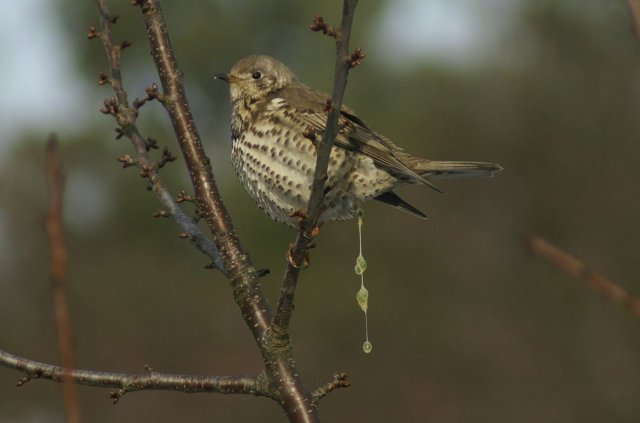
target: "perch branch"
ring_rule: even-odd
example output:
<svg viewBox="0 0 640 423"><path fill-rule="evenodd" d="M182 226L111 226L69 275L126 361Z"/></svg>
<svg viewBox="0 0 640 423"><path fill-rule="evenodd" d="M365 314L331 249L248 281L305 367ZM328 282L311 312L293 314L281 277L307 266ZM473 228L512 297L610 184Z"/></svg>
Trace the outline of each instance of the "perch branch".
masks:
<svg viewBox="0 0 640 423"><path fill-rule="evenodd" d="M167 209L155 214L159 217L170 215L196 244L229 279L235 299L263 357L265 368L258 376L196 376L164 374L148 369L146 374L111 373L68 369L16 356L0 350L0 365L23 371L27 375L18 382L19 387L34 377L60 382L66 378L77 384L119 388L110 395L116 403L127 392L149 389L162 389L189 392L207 392L249 394L269 397L279 402L291 422L318 422L317 401L338 387L347 385L342 375L311 394L303 385L293 360L291 343L287 332L290 310L278 336L271 330L272 311L258 280L265 273L255 269L237 237L215 182L209 160L206 156L184 90L182 73L178 68L162 12L159 0L132 0L142 11L153 58L159 73L163 90L161 94L155 86L147 90L147 97L130 106L122 82L120 66L120 53L131 43L114 44L110 28L117 20L109 14L106 0L96 0L101 18L101 31L91 26L88 39L101 38L109 60L110 72L100 74L98 84L112 86L115 96L106 100L102 113L113 115L118 122L117 137L127 136L132 142L139 156L136 160L126 155L118 159L126 166L137 166ZM152 162L146 152L157 147L155 141L143 139L136 125L137 114L140 107L154 99L159 100L169 115L192 180L198 215L205 218L215 241L215 246L201 234L192 219L188 218L177 206L157 172L159 165L174 159L167 151L160 162ZM346 82L346 73L362 56L361 51L349 56L342 47L342 39L348 40L356 0L345 0L345 16L340 34L335 34L342 59L336 65L336 69L346 69L341 77L337 77L334 101L336 108L328 107L330 118L321 148L324 153L318 155L318 169L315 190L323 194L322 186L325 179L328 157L337 130L337 121ZM315 196L309 207L303 235L313 233L322 198ZM308 242L304 242L303 250L308 248Z"/></svg>
<svg viewBox="0 0 640 423"><path fill-rule="evenodd" d="M67 369L75 368L75 357L73 345L73 338L68 303L67 287L68 273L68 254L63 229L63 209L64 177L59 154L58 139L53 133L48 139L46 148L47 178L49 202L46 227L51 253L51 278L53 302L58 342L63 368L62 380L63 384L63 394L68 423L80 423L80 414L76 387L72 380L67 376Z"/></svg>
<svg viewBox="0 0 640 423"><path fill-rule="evenodd" d="M616 284L599 273L588 268L583 262L545 240L537 236L530 236L525 241L527 246L532 253L542 257L555 266L569 275L578 279L582 279L611 301L624 306L633 312L635 315L640 316L640 299L634 297Z"/></svg>
<svg viewBox="0 0 640 423"><path fill-rule="evenodd" d="M157 372L147 367L147 372L138 374L103 372L84 370L72 370L49 364L28 359L0 350L0 365L25 372L26 376L18 381L18 387L32 379L45 379L59 382L66 378L77 384L99 387L118 388L109 395L115 403L125 394L129 392L145 390L170 390L188 393L211 392L226 394L247 394L259 396L269 396L263 385L260 377L248 376L203 376L170 374Z"/></svg>
<svg viewBox="0 0 640 423"><path fill-rule="evenodd" d="M233 228L232 221L221 199L208 158L205 153L197 127L193 120L183 83L183 74L179 69L171 43L159 0L145 0L136 2L141 8L154 61L158 70L162 87L163 105L170 118L192 181L199 214L206 220L222 258L233 292L234 299L240 308L244 320L251 331L263 357L269 382L280 398L280 403L291 421L309 422L317 420L317 412L310 406L311 396L302 384L291 355L291 346L288 341L276 346L267 334L271 320L271 308L260 286L259 273L252 264L248 255L243 248Z"/></svg>
<svg viewBox="0 0 640 423"><path fill-rule="evenodd" d="M200 215L206 220L222 258L233 292L234 299L240 308L244 320L254 336L264 361L266 374L275 396L291 422L318 422L317 409L312 406L312 397L302 383L291 352L290 339L274 340L270 330L272 311L259 282L259 273L252 264L248 255L242 246L233 228L232 222L218 190L209 161L205 153L185 92L182 73L179 69L171 43L159 0L136 0L142 11L153 58L159 73L162 87L163 104L170 118L192 180L196 202Z"/></svg>
<svg viewBox="0 0 640 423"><path fill-rule="evenodd" d="M297 237L288 254L288 264L284 277L273 322L273 330L276 337L283 337L287 334L292 311L295 292L300 272L304 265L311 241L314 237L314 230L317 226L325 193L325 183L327 179L327 172L332 146L339 131L338 122L346 86L349 69L353 67L352 57L349 51L349 42L355 10L358 0L344 0L341 26L336 36L332 35L336 41L336 56L333 91L331 102L328 106L328 118L322 138L318 143L316 164L311 193ZM315 30L315 26L320 22L326 26L321 17L315 16L311 30Z"/></svg>
<svg viewBox="0 0 640 423"><path fill-rule="evenodd" d="M101 19L101 32L92 27L89 33L90 38L100 38L104 46L108 58L110 69L110 78L103 74L100 75L99 83L103 85L109 82L115 94L115 99L108 99L105 103L105 109L113 114L119 124L120 130L119 135L124 134L130 139L139 157L139 165L151 184L152 188L170 216L181 228L183 232L191 234L190 239L197 248L212 260L213 267L217 268L224 273L225 269L217 249L213 242L206 237L192 219L184 213L176 203L158 172L158 165L152 161L149 155L148 143L141 134L136 124L138 109L141 105L142 101L137 101L133 108L129 106L128 97L123 85L121 73L120 57L123 45L115 43L111 34L111 28L114 22L109 14L106 0L96 0ZM148 97L153 96L153 84L147 92Z"/></svg>

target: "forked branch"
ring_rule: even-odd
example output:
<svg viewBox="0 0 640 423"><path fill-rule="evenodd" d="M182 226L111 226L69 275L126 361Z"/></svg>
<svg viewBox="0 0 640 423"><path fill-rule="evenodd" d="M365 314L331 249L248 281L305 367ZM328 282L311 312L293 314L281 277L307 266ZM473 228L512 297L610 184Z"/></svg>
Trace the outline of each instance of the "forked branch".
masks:
<svg viewBox="0 0 640 423"><path fill-rule="evenodd" d="M126 166L138 167L142 176L147 178L166 209L155 214L159 217L172 216L184 230L184 237L196 240L199 248L206 252L229 279L234 299L240 308L242 316L253 335L264 362L264 370L257 376L191 376L164 374L153 371L137 375L76 370L65 371L60 367L36 362L0 351L0 364L24 371L28 375L22 382L35 377L59 381L64 373L75 383L118 388L111 396L115 401L127 392L145 389L162 389L196 392L238 393L268 396L281 405L291 422L318 422L317 402L335 388L347 386L346 375L340 374L331 382L312 393L304 387L294 362L288 327L299 268L291 265L284 280L276 320L259 282L262 273L254 268L248 255L241 245L220 195L185 94L182 72L178 68L159 0L132 0L132 4L141 8L152 55L160 77L162 92L154 85L147 90L147 96L130 106L122 82L120 67L120 53L129 43L114 44L110 30L116 19L109 15L105 0L96 0L101 16L101 29L91 28L87 37L102 39L109 60L110 72L99 75L98 84L112 86L115 96L106 100L103 112L114 116L119 124L118 137L127 136L135 147L138 157L122 156L119 160ZM215 242L215 247L200 233L192 220L184 215L168 192L158 173L159 166L174 159L170 153L164 153L161 162L153 162L147 151L158 146L142 137L136 125L137 112L145 103L155 99L159 100L169 115L192 181L194 196L180 195L180 201L194 200L199 215L205 219ZM364 57L360 50L349 55L348 43L356 0L345 0L342 24L336 37L338 55L333 100L328 106L328 123L319 147L313 191L296 245L292 263L299 263L304 256L317 223L323 198L329 155L333 141L339 129L337 122L346 85L347 72Z"/></svg>

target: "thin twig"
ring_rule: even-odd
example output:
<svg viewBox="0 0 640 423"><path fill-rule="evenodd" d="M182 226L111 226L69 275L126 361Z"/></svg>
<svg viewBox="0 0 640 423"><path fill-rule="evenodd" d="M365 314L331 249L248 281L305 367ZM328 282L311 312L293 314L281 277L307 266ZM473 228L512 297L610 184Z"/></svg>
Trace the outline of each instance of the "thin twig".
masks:
<svg viewBox="0 0 640 423"><path fill-rule="evenodd" d="M632 20L633 18L633 25L636 38L640 43L640 0L627 0L628 5L630 9Z"/></svg>
<svg viewBox="0 0 640 423"><path fill-rule="evenodd" d="M113 114L121 128L121 132L130 139L139 157L139 165L144 171L144 176L148 178L152 188L174 221L181 227L182 231L191 234L190 239L197 248L211 259L214 266L224 273L225 269L217 249L213 242L206 237L190 217L186 215L176 203L157 171L158 165L151 160L149 154L149 143L141 134L136 125L137 114L140 103L135 107L130 107L127 94L123 85L120 65L121 45L115 43L111 34L111 27L113 23L108 9L106 0L96 0L101 18L101 30L98 34L94 27L90 34L94 38L99 37L104 45L109 62L110 70L110 77L108 81L114 91L115 99L106 101L105 106L106 111ZM146 94L153 93L153 84ZM105 78L101 76L100 81L105 81Z"/></svg>
<svg viewBox="0 0 640 423"><path fill-rule="evenodd" d="M75 367L75 358L71 322L68 304L67 286L68 274L68 255L63 228L63 209L64 177L59 152L58 141L55 134L51 134L47 142L46 153L49 204L46 225L51 254L51 277L53 302L59 349L62 359L64 400L68 423L79 423L81 419L76 386L67 375L67 370Z"/></svg>
<svg viewBox="0 0 640 423"><path fill-rule="evenodd" d="M582 279L597 290L605 297L614 303L622 305L632 311L635 315L640 316L640 299L634 297L615 283L599 273L588 268L583 262L540 237L536 236L530 236L525 240L527 246L531 252L544 258L552 264L574 278Z"/></svg>
<svg viewBox="0 0 640 423"><path fill-rule="evenodd" d="M0 365L25 372L26 376L18 381L18 387L32 379L45 379L59 382L65 377L77 384L99 387L107 387L119 389L110 395L115 404L125 393L144 390L170 390L188 393L213 392L224 394L247 394L259 396L269 396L259 377L251 376L213 376L183 375L160 373L148 368L146 373L135 374L104 372L84 370L70 370L57 366L28 359L0 350Z"/></svg>
<svg viewBox="0 0 640 423"><path fill-rule="evenodd" d="M284 277L273 322L273 330L276 336L286 336L288 329L293 307L293 302L298 279L317 225L324 199L328 165L332 146L339 131L338 122L347 82L348 71L352 66L352 60L349 50L349 42L355 10L358 0L344 0L342 21L341 26L336 37L336 56L333 92L326 125L322 138L318 144L316 165L312 188L305 215L295 242L291 248L289 254L288 266ZM314 23L319 22L319 17L315 17Z"/></svg>
<svg viewBox="0 0 640 423"><path fill-rule="evenodd" d="M341 388L345 388L351 386L347 378L348 377L346 373L342 372L334 375L333 380L327 383L323 386L317 389L313 393L314 398L313 403L316 405L323 398L336 389Z"/></svg>

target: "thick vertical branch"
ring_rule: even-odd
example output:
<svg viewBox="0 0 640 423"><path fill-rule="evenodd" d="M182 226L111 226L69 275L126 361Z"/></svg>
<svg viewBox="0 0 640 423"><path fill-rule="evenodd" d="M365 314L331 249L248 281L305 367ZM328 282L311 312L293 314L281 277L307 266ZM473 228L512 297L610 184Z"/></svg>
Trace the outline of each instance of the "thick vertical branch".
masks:
<svg viewBox="0 0 640 423"><path fill-rule="evenodd" d="M68 376L68 372L75 367L75 357L67 291L68 263L68 254L63 229L63 207L64 177L58 149L58 140L53 133L48 139L46 149L47 179L49 202L46 227L51 253L51 278L54 310L59 349L62 361L63 372L62 373L64 400L68 423L80 423L80 414L76 387L72 379Z"/></svg>
<svg viewBox="0 0 640 423"><path fill-rule="evenodd" d="M243 316L253 333L256 339L260 339L269 326L271 318L270 308L259 286L258 275L247 253L242 247L233 227L229 214L221 199L209 160L205 153L197 127L193 119L184 89L182 72L178 68L159 0L138 1L141 7L153 58L158 70L163 90L162 102L170 118L191 177L198 209L206 221L218 248L228 276L234 290L234 296L241 308Z"/></svg>
<svg viewBox="0 0 640 423"><path fill-rule="evenodd" d="M354 15L358 0L344 0L342 21L340 29L333 34L324 32L336 38L336 57L332 98L324 133L318 147L315 171L312 189L304 218L296 240L290 251L289 263L284 277L273 323L273 330L276 336L286 337L292 312L294 296L298 278L310 244L313 237L313 231L317 224L325 194L324 192L329 160L332 147L339 130L338 123L347 81L348 71L353 65L349 49L349 43Z"/></svg>
<svg viewBox="0 0 640 423"><path fill-rule="evenodd" d="M346 375L341 374L312 394L303 386L292 355L292 346L287 333L289 314L279 336L274 336L270 307L258 281L259 276L239 241L217 188L209 161L204 152L198 132L193 120L160 6L160 0L131 0L133 4L141 7L155 63L160 75L164 93L158 93L155 84L147 90L147 99L134 101L130 107L122 82L120 67L120 53L129 43L114 44L111 34L111 26L117 19L109 15L106 0L96 0L101 18L101 32L92 26L87 38L101 38L110 64L110 77L102 72L98 83L111 85L116 96L106 100L103 112L114 116L119 123L118 136L127 135L140 155L137 160L125 155L118 159L126 166L138 166L168 211L158 215L169 215L189 233L202 240L196 245L214 260L214 264L223 271L230 281L235 299L263 357L265 369L256 376L194 376L163 374L148 368L146 374L110 373L71 369L38 362L0 350L0 365L23 371L27 375L18 382L19 387L34 377L60 382L66 379L77 384L119 388L111 396L115 402L128 391L162 389L189 392L206 392L248 394L266 396L279 402L292 422L318 422L317 402L334 389L348 386ZM135 125L139 108L147 101L156 98L162 103L170 117L192 179L199 214L206 219L218 249L210 246L195 224L178 208L156 171L173 158L167 151L159 162L151 161L147 153L149 146ZM322 151L319 155L314 193L302 234L309 235L316 224L322 200L328 157L337 129L337 121L346 84L346 70L357 64L362 52L354 53L349 60L347 46L356 0L346 0L342 32L329 34L337 38L340 62L335 65L344 74L336 76L336 88ZM58 229L51 230L55 279L66 280L66 251L53 245L65 247L61 229L61 201L56 206ZM301 248L308 249L308 239Z"/></svg>

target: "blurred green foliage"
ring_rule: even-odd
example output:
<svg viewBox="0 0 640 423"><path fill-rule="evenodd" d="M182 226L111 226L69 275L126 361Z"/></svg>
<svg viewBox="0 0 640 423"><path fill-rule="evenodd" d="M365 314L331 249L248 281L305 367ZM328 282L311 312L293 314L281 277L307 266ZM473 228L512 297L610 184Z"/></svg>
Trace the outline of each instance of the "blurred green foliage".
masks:
<svg viewBox="0 0 640 423"><path fill-rule="evenodd" d="M430 215L426 222L375 203L366 207L364 251L368 261L369 319L373 353L362 354L363 316L353 298L361 282L352 272L357 250L357 227L354 221L326 225L299 287L293 324L295 355L307 386L316 387L337 371L348 371L353 387L335 392L322 402L321 413L325 421L541 422L627 422L639 419L640 339L637 319L528 253L521 245L521 234L538 232L639 295L640 201L635 194L640 176L640 52L624 2L520 0L510 28L486 62L455 67L435 60L407 61L407 67L387 66L383 57L370 57L351 73L346 101L377 129L413 153L431 158L497 161L506 169L492 180L442 181L445 196L417 187L404 190L405 197ZM168 221L150 217L160 206L135 170L121 170L114 157L132 150L126 140L114 140L111 119L96 112L110 89L95 86L95 110L77 110L78 120L93 123L84 134L59 133L67 179L67 228L71 257L70 294L79 368L141 372L145 363L166 372L220 374L254 373L260 369L260 357L220 274L204 268L207 259L177 235L179 229ZM276 297L293 231L264 217L242 190L229 164L228 93L211 75L227 70L239 57L256 52L274 55L290 65L306 84L330 91L334 51L333 42L306 29L314 13L338 23L341 1L318 2L201 1L165 1L165 13L200 130L235 225L256 266L272 269L262 283L272 299ZM58 362L48 275L48 252L43 227L46 199L44 184L44 134L30 134L15 143L0 172L0 347L41 361ZM283 421L282 413L274 403L261 398L150 392L128 394L113 408L104 389L80 388L82 413L90 422ZM16 390L17 372L0 368L0 421L64 421L60 385L34 381ZM86 41L84 33L98 18L93 2L58 1L58 19L68 32L69 49L74 52L78 81L94 81L107 64L100 43ZM110 2L112 13L120 15L115 36L134 41L123 57L124 80L132 98L144 95L144 87L157 80L138 11L123 0ZM389 2L362 2L357 13L352 46L375 52L369 41ZM161 107L154 103L143 107L140 122L143 131L177 153L177 146ZM179 160L161 171L174 192L188 187L188 177Z"/></svg>

